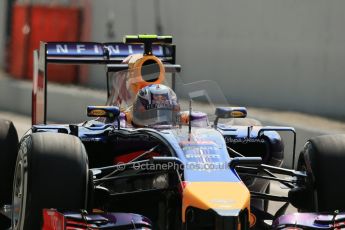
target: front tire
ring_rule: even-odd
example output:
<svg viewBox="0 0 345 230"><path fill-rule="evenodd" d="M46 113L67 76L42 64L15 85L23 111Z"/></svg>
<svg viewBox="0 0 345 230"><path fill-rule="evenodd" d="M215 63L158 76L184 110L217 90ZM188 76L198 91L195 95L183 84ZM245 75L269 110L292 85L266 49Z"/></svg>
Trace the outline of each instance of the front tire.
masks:
<svg viewBox="0 0 345 230"><path fill-rule="evenodd" d="M7 120L0 119L0 184L0 207L6 204L11 204L12 194L12 188L14 173L15 166L18 150L18 137L16 129L11 121Z"/></svg>
<svg viewBox="0 0 345 230"><path fill-rule="evenodd" d="M17 230L31 230L40 229L42 225L42 210L45 208L53 208L71 210L75 210L86 209L87 203L88 179L88 158L84 147L81 141L77 137L65 134L57 133L35 133L27 136L21 141L16 165L15 176L13 186L13 200L12 229Z"/></svg>
<svg viewBox="0 0 345 230"><path fill-rule="evenodd" d="M306 171L308 176L305 187L301 188L295 192L294 197L298 200L301 207L297 207L303 211L316 212L332 212L336 210L343 211L345 210L345 201L344 197L345 191L345 182L343 181L341 176L345 174L345 134L338 134L336 135L327 135L316 137L311 139L305 144L304 148L299 157L297 170Z"/></svg>

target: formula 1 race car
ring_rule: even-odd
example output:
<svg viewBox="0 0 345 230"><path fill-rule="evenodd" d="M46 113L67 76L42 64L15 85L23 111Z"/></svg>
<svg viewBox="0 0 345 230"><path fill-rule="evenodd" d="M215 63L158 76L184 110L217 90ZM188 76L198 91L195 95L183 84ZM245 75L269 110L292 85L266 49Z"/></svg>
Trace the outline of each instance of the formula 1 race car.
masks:
<svg viewBox="0 0 345 230"><path fill-rule="evenodd" d="M345 162L345 135L336 135L316 137L308 141L298 158L296 170L283 168L284 146L280 132L290 132L293 136L295 150L296 134L292 127L262 126L259 121L247 118L247 110L243 107L229 107L218 86L213 81L201 81L185 84L179 74L182 67L175 62L175 47L170 36L141 35L126 37L124 43L75 43L57 42L41 43L39 51L35 51L35 72L33 84L32 128L19 140L12 122L0 120L0 191L1 223L4 228L31 230L84 229L293 229L345 229L345 214L340 212L345 208L345 184L338 178ZM103 106L88 106L86 113L92 119L79 124L47 124L47 63L85 64L90 63L105 64L107 72L107 104ZM276 181L289 189L288 197L270 193L271 181ZM283 202L277 213L268 213L269 201ZM284 215L289 204L295 206L301 213ZM292 152L292 165L295 165L295 152Z"/></svg>

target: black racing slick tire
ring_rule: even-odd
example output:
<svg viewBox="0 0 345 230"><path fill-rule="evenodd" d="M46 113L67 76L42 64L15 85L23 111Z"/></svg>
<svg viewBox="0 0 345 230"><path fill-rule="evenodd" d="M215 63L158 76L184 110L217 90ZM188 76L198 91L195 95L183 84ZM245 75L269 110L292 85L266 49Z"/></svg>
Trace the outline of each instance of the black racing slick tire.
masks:
<svg viewBox="0 0 345 230"><path fill-rule="evenodd" d="M11 121L0 119L0 207L6 204L11 204L12 194L12 188L15 165L18 151L18 137L16 129Z"/></svg>
<svg viewBox="0 0 345 230"><path fill-rule="evenodd" d="M336 135L327 135L316 137L311 139L305 144L304 148L299 157L297 168L298 170L307 172L307 179L305 187L296 190L294 195L294 191L291 191L294 198L299 200L300 207L301 211L324 212L332 212L336 210L345 211L345 201L344 197L345 191L345 183L341 176L345 174L345 134L338 134Z"/></svg>
<svg viewBox="0 0 345 230"><path fill-rule="evenodd" d="M59 133L33 133L23 138L20 144L16 165L15 176L13 186L13 200L12 206L13 210L12 219L12 230L32 230L41 229L42 223L42 210L45 208L53 208L67 210L75 210L86 209L87 205L87 201L88 181L89 177L88 172L88 158L84 147L79 138L71 135Z"/></svg>

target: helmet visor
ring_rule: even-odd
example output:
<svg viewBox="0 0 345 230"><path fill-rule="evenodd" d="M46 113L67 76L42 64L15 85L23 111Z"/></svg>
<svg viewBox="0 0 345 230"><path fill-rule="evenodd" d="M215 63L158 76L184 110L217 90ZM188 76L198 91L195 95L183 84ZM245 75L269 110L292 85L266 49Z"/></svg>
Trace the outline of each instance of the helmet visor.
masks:
<svg viewBox="0 0 345 230"><path fill-rule="evenodd" d="M142 108L142 106L133 109L138 109L138 111L133 113L133 122L138 125L142 126L149 127L160 125L175 125L177 121L177 113L173 107L173 106L168 107L166 106L162 107L150 108Z"/></svg>

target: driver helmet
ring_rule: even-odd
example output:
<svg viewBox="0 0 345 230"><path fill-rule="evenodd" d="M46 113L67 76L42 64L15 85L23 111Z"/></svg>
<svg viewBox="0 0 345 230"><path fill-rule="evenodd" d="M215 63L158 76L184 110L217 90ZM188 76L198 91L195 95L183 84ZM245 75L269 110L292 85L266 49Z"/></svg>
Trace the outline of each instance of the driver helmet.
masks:
<svg viewBox="0 0 345 230"><path fill-rule="evenodd" d="M164 85L160 84L153 84L144 87L138 91L133 105L132 114L132 121L134 125L143 127L147 127L161 125L175 125L177 122L178 116L177 116L180 110L176 95L172 89Z"/></svg>

